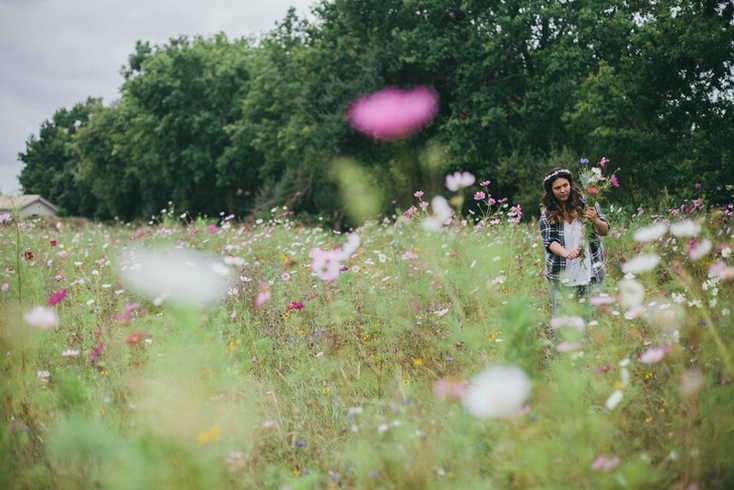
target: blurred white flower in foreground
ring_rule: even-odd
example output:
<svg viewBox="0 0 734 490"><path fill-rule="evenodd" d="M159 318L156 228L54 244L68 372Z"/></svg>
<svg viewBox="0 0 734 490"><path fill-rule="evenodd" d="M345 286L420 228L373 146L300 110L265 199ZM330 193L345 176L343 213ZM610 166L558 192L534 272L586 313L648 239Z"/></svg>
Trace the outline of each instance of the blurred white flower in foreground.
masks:
<svg viewBox="0 0 734 490"><path fill-rule="evenodd" d="M605 405L608 410L612 410L617 407L618 404L622 401L623 397L623 391L619 390L615 390L607 399Z"/></svg>
<svg viewBox="0 0 734 490"><path fill-rule="evenodd" d="M460 189L469 187L474 184L475 180L475 176L468 172L455 172L455 173L447 175L445 184L448 189L454 192L458 191Z"/></svg>
<svg viewBox="0 0 734 490"><path fill-rule="evenodd" d="M425 230L432 231L438 231L447 220L452 217L454 212L446 199L441 196L435 196L431 202L432 214L423 221L422 225Z"/></svg>
<svg viewBox="0 0 734 490"><path fill-rule="evenodd" d="M702 258L710 252L712 248L713 244L707 237L702 240L692 245L687 253L689 258L694 261Z"/></svg>
<svg viewBox="0 0 734 490"><path fill-rule="evenodd" d="M623 279L618 282L617 286L619 293L619 297L620 305L627 310L631 310L643 304L645 291L643 285L634 279Z"/></svg>
<svg viewBox="0 0 734 490"><path fill-rule="evenodd" d="M56 312L52 309L40 306L37 306L24 314L25 321L31 326L44 329L50 329L58 326L60 321Z"/></svg>
<svg viewBox="0 0 734 490"><path fill-rule="evenodd" d="M129 259L120 265L121 280L127 287L152 298L186 305L211 303L223 298L229 284L230 269L218 259L200 252L189 250L155 250L135 249L129 254Z"/></svg>
<svg viewBox="0 0 734 490"><path fill-rule="evenodd" d="M622 268L625 273L638 274L653 270L660 263L660 257L656 254L649 253L647 254L641 254L625 263Z"/></svg>
<svg viewBox="0 0 734 490"><path fill-rule="evenodd" d="M641 242L645 242L654 241L662 237L666 233L667 229L667 225L664 223L657 223L650 226L638 229L633 236L635 241Z"/></svg>
<svg viewBox="0 0 734 490"><path fill-rule="evenodd" d="M531 393L531 383L529 377L520 367L512 365L508 366L490 366L471 380L462 399L462 403L469 413L479 418L496 418L509 416L518 412Z"/></svg>
<svg viewBox="0 0 734 490"><path fill-rule="evenodd" d="M677 223L671 224L670 228L670 232L674 235L680 237L691 237L696 235L700 232L701 228L700 224L698 224L689 219L687 219Z"/></svg>

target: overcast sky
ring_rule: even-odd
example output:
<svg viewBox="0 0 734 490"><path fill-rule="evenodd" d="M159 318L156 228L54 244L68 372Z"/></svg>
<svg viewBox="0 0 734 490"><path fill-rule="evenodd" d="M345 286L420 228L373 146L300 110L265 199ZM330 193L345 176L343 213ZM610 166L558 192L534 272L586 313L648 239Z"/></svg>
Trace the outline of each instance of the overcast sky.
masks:
<svg viewBox="0 0 734 490"><path fill-rule="evenodd" d="M299 17L309 17L312 0L0 0L0 191L7 194L21 191L17 179L23 165L17 160L18 152L25 152L25 143L32 133L38 135L41 124L61 108L71 108L89 96L102 97L105 105L118 98L122 78L119 72L133 51L137 40L148 41L152 44L165 44L172 37L201 35L206 37L223 31L231 39L270 31L286 14L290 6L295 7Z"/></svg>

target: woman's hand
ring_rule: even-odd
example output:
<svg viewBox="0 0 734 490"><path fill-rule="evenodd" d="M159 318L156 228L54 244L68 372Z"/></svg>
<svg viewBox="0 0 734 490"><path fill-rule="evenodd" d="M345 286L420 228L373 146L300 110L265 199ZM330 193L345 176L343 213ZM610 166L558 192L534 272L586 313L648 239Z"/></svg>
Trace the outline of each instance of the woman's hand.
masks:
<svg viewBox="0 0 734 490"><path fill-rule="evenodd" d="M562 255L565 259L570 260L578 258L580 254L580 249L575 249L571 250L565 249Z"/></svg>
<svg viewBox="0 0 734 490"><path fill-rule="evenodd" d="M594 224L596 231L600 236L606 236L609 230L609 225L600 219L598 215L597 211L595 207L587 207L585 212L585 216Z"/></svg>

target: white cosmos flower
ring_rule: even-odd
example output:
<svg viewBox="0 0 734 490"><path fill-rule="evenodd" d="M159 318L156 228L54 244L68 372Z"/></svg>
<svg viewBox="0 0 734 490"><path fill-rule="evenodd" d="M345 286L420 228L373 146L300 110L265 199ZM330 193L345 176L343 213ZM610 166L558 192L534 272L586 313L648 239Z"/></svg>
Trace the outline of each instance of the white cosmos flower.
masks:
<svg viewBox="0 0 734 490"><path fill-rule="evenodd" d="M690 219L687 219L670 225L670 232L674 235L680 237L691 237L696 235L701 231L701 226Z"/></svg>
<svg viewBox="0 0 734 490"><path fill-rule="evenodd" d="M504 417L514 414L520 409L531 393L531 383L529 377L520 367L513 365L506 366L497 365L489 367L472 379L462 399L462 403L469 413L479 418L493 418Z"/></svg>
<svg viewBox="0 0 734 490"><path fill-rule="evenodd" d="M649 253L647 254L641 254L627 262L623 266L623 270L625 273L638 274L653 270L660 263L660 258L657 254Z"/></svg>
<svg viewBox="0 0 734 490"><path fill-rule="evenodd" d="M652 225L644 228L638 229L634 234L634 240L638 242L647 242L654 241L662 237L666 233L667 229L667 225L664 223L656 223Z"/></svg>
<svg viewBox="0 0 734 490"><path fill-rule="evenodd" d="M645 290L643 285L634 279L623 279L618 282L617 286L619 293L619 302L622 307L628 310L631 310L643 304Z"/></svg>
<svg viewBox="0 0 734 490"><path fill-rule="evenodd" d="M60 321L56 312L52 309L40 306L37 306L24 314L25 321L31 326L44 329L50 329L58 326Z"/></svg>
<svg viewBox="0 0 734 490"><path fill-rule="evenodd" d="M447 175L445 184L448 189L454 192L458 191L459 189L469 187L474 184L475 180L475 176L468 172L455 172L455 173Z"/></svg>
<svg viewBox="0 0 734 490"><path fill-rule="evenodd" d="M699 242L692 246L688 252L688 257L694 261L698 260L702 258L710 252L712 248L712 242L708 238L704 238Z"/></svg>
<svg viewBox="0 0 734 490"><path fill-rule="evenodd" d="M422 225L425 230L432 231L439 231L445 221L453 216L453 210L446 199L442 196L435 196L431 202L432 214L423 221Z"/></svg>
<svg viewBox="0 0 734 490"><path fill-rule="evenodd" d="M607 399L605 405L608 410L612 410L622 401L623 397L623 391L619 390L615 390Z"/></svg>
<svg viewBox="0 0 734 490"><path fill-rule="evenodd" d="M229 285L230 269L219 260L203 253L189 250L153 250L137 249L131 253L129 262L121 264L121 279L126 286L150 297L181 304L201 304L211 303L224 297Z"/></svg>

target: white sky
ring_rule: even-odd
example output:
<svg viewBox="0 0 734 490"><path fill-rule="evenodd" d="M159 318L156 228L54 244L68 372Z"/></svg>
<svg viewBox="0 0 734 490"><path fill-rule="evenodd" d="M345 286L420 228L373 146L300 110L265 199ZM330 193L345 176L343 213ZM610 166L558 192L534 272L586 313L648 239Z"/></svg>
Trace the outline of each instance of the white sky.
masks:
<svg viewBox="0 0 734 490"><path fill-rule="evenodd" d="M268 32L284 18L290 6L295 7L299 18L310 17L310 8L317 0L0 0L0 191L7 194L21 191L17 179L23 165L17 159L18 153L25 152L25 143L32 134L38 135L41 124L61 108L71 109L76 103L85 101L88 96L102 97L105 105L119 98L118 90L123 80L119 72L134 50L136 41L149 41L151 45L167 43L169 39L181 35L206 37L222 31L231 39Z"/></svg>

